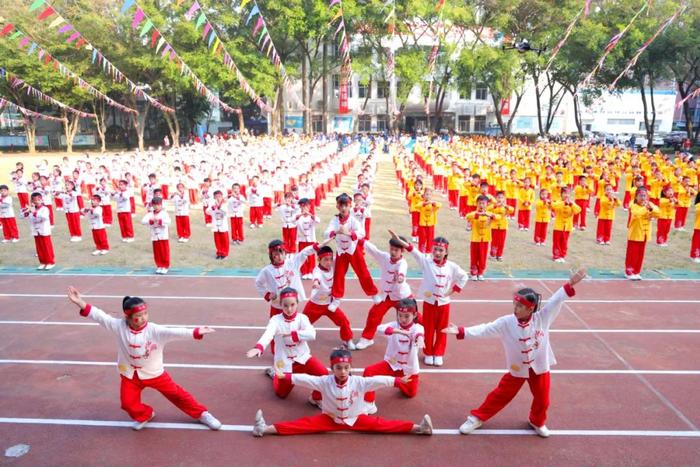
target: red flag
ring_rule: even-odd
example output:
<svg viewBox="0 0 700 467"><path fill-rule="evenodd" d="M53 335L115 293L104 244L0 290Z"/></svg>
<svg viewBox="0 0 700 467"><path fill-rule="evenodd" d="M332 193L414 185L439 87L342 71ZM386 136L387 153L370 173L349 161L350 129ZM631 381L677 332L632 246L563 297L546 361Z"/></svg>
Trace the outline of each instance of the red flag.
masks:
<svg viewBox="0 0 700 467"><path fill-rule="evenodd" d="M14 26L13 24L7 24L0 32L0 36L3 36L7 34L13 30Z"/></svg>
<svg viewBox="0 0 700 467"><path fill-rule="evenodd" d="M38 20L42 21L49 17L55 13L54 9L52 7L48 7L38 16Z"/></svg>
<svg viewBox="0 0 700 467"><path fill-rule="evenodd" d="M152 34L150 48L153 48L156 42L156 41L160 35L159 31L158 30L154 30Z"/></svg>

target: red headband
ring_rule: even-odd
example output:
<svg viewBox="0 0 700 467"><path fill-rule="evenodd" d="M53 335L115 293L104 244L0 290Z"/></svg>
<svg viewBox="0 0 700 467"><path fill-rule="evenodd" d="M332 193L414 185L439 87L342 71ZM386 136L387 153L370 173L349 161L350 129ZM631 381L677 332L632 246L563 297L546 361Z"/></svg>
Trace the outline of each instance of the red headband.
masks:
<svg viewBox="0 0 700 467"><path fill-rule="evenodd" d="M319 259L329 256L331 257L334 255L333 251L326 251L319 253L318 256Z"/></svg>
<svg viewBox="0 0 700 467"><path fill-rule="evenodd" d="M283 298L291 297L298 298L298 293L295 291L286 291L288 292L281 293L280 296L280 300L285 299Z"/></svg>
<svg viewBox="0 0 700 467"><path fill-rule="evenodd" d="M449 243L441 242L434 242L433 245L435 246L439 246L443 247L447 249L449 247Z"/></svg>
<svg viewBox="0 0 700 467"><path fill-rule="evenodd" d="M397 312L407 312L416 313L417 311L417 307L415 306L411 306L409 307L399 307L397 308Z"/></svg>
<svg viewBox="0 0 700 467"><path fill-rule="evenodd" d="M145 310L148 306L144 303L139 304L135 305L134 306L128 309L123 309L124 313L128 316L130 316L138 312Z"/></svg>
<svg viewBox="0 0 700 467"><path fill-rule="evenodd" d="M350 356L341 356L337 357L331 358L331 366L332 366L338 363L351 363L352 359Z"/></svg>
<svg viewBox="0 0 700 467"><path fill-rule="evenodd" d="M525 298L517 294L514 294L513 299L515 301L521 304L530 309L535 308L536 304L529 301Z"/></svg>

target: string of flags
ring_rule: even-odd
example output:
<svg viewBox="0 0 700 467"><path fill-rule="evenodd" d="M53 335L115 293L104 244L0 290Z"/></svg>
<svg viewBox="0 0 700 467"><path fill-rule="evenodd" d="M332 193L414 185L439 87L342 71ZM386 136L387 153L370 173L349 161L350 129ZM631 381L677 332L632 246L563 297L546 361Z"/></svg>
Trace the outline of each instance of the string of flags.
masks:
<svg viewBox="0 0 700 467"><path fill-rule="evenodd" d="M545 69L545 73L548 72L558 53L563 46L566 42L579 20L583 16L588 16L590 9L590 0L586 0L584 7L577 13L571 22L568 26L565 32L564 36L556 45L553 49L550 56Z"/></svg>
<svg viewBox="0 0 700 467"><path fill-rule="evenodd" d="M127 113L138 114L136 110L126 106L122 105L98 90L54 57L37 42L24 32L11 23L7 23L0 30L0 37L10 34L9 39L18 41L18 46L21 51L26 50L27 56L36 55L37 59L45 65L51 67L63 77L73 81L73 84L88 92L93 97L101 100L113 107ZM46 9L40 16L45 16ZM53 13L53 8L49 7L48 9Z"/></svg>
<svg viewBox="0 0 700 467"><path fill-rule="evenodd" d="M26 118L34 118L55 121L61 122L65 122L65 119L35 112L31 110L18 105L1 97L0 98L0 109L2 109L6 106L21 114Z"/></svg>
<svg viewBox="0 0 700 467"><path fill-rule="evenodd" d="M155 48L155 53L161 55L161 58L167 58L169 62L175 62L179 68L181 75L190 79L195 90L207 99L209 103L218 107L222 110L229 113L241 114L241 109L231 107L220 100L218 96L208 89L202 81L176 52L172 46L165 38L155 26L152 20L148 17L143 9L139 7L135 0L125 0L120 11L123 16L131 7L136 7L132 20L131 27L135 31L141 27L142 36L151 32L150 48ZM219 44L212 50L217 51Z"/></svg>
<svg viewBox="0 0 700 467"><path fill-rule="evenodd" d="M78 110L59 101L43 93L30 85L16 75L8 71L4 68L0 67L0 79L7 80L11 88L22 90L26 89L26 94L33 97L38 100L51 105L55 106L84 118L96 118L95 114L85 112Z"/></svg>
<svg viewBox="0 0 700 467"><path fill-rule="evenodd" d="M443 11L445 3L445 0L438 0L436 7L436 12L438 15L438 40L431 50L428 61L429 84L428 95L425 101L425 109L426 115L430 115L430 101L431 101L434 83L434 72L436 61L443 38L444 34L444 30L441 27L443 23Z"/></svg>
<svg viewBox="0 0 700 467"><path fill-rule="evenodd" d="M337 21L336 29L333 38L336 39L340 33L339 48L339 53L341 57L341 69L347 78L351 73L351 64L350 47L345 23L342 2L342 0L330 0L329 7L331 11L336 10L330 22L331 26Z"/></svg>
<svg viewBox="0 0 700 467"><path fill-rule="evenodd" d="M232 57L225 47L211 22L209 22L198 1L195 1L184 15L186 19L190 22L194 20L196 15L195 29L198 33L200 27L203 27L200 39L205 41L210 49L213 55L221 55L223 52L223 62L226 68L234 73L241 87L244 91L259 108L263 112L272 112L273 110L257 93L252 87L244 76L240 71Z"/></svg>

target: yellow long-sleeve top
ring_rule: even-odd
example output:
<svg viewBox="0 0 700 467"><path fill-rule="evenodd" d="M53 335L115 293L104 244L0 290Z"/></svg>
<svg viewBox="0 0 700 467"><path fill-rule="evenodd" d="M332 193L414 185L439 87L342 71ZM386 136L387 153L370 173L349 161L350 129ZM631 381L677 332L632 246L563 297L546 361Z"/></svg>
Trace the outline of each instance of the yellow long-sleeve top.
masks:
<svg viewBox="0 0 700 467"><path fill-rule="evenodd" d="M463 177L461 174L457 173L458 174L452 174L448 176L448 190L459 190L459 189L463 182Z"/></svg>
<svg viewBox="0 0 700 467"><path fill-rule="evenodd" d="M471 236L471 242L491 242L491 227L492 221L488 214L494 214L496 217L492 220L497 221L499 216L494 213L489 211L481 212L482 213L476 211L469 213L466 217L467 221L471 223L472 227Z"/></svg>
<svg viewBox="0 0 700 467"><path fill-rule="evenodd" d="M553 203L552 204L552 208L555 214L555 220L553 229L561 231L570 232L573 230L573 216L581 211L580 207L574 203L567 204L563 201L558 201Z"/></svg>
<svg viewBox="0 0 700 467"><path fill-rule="evenodd" d="M469 188L471 187L471 183L469 179L465 178L459 187L459 196L461 197L465 197L469 196Z"/></svg>
<svg viewBox="0 0 700 467"><path fill-rule="evenodd" d="M494 206L490 208L490 212L499 216L491 221L491 229L508 230L508 216L514 215L515 209L511 206L506 205L504 206Z"/></svg>
<svg viewBox="0 0 700 467"><path fill-rule="evenodd" d="M699 230L700 230L700 203L696 203L698 204L695 204L695 218L694 229Z"/></svg>
<svg viewBox="0 0 700 467"><path fill-rule="evenodd" d="M480 187L478 186L470 185L468 188L468 193L467 206L476 206L478 197L480 192Z"/></svg>
<svg viewBox="0 0 700 467"><path fill-rule="evenodd" d="M620 202L618 198L613 197L611 198L606 195L604 195L599 198L600 200L600 209L598 218L602 220L615 220L615 208L619 206Z"/></svg>
<svg viewBox="0 0 700 467"><path fill-rule="evenodd" d="M660 213L659 208L652 203L649 203L649 208L639 205L636 203L630 203L630 220L628 228L628 240L635 241L645 241L651 238L652 226L651 219L658 217Z"/></svg>
<svg viewBox="0 0 700 467"><path fill-rule="evenodd" d="M662 189L665 184L665 180L659 180L654 178L654 179L649 180L648 184L649 188L649 197L653 199L659 199L661 194Z"/></svg>
<svg viewBox="0 0 700 467"><path fill-rule="evenodd" d="M532 209L532 205L534 201L534 189L530 188L524 189L526 188L520 188L518 192L518 200L517 207L519 211L528 211Z"/></svg>
<svg viewBox="0 0 700 467"><path fill-rule="evenodd" d="M586 201L590 200L591 192L591 190L587 187L582 187L581 185L577 185L574 189L574 199L577 200L586 200Z"/></svg>
<svg viewBox="0 0 700 467"><path fill-rule="evenodd" d="M661 198L659 202L659 207L660 211L659 216L660 219L673 219L675 216L675 211L676 203L674 199L665 198Z"/></svg>
<svg viewBox="0 0 700 467"><path fill-rule="evenodd" d="M507 180L505 183L505 194L506 198L510 199L514 199L517 198L518 194L518 182L513 180Z"/></svg>
<svg viewBox="0 0 700 467"><path fill-rule="evenodd" d="M437 213L441 207L441 203L437 202L433 202L427 203L424 202L420 208L420 213L419 226L435 226L437 222Z"/></svg>
<svg viewBox="0 0 700 467"><path fill-rule="evenodd" d="M551 219L551 208L546 202L541 199L538 199L535 204L536 205L535 214L535 222L542 222L549 223Z"/></svg>
<svg viewBox="0 0 700 467"><path fill-rule="evenodd" d="M409 210L411 212L420 212L420 209L423 202L423 196L421 192L414 190L412 190L409 194L410 207Z"/></svg>
<svg viewBox="0 0 700 467"><path fill-rule="evenodd" d="M682 185L678 185L677 189L673 189L677 192L678 200L678 205L681 207L686 207L686 208L690 207L692 198L695 196L696 190L691 187L687 188Z"/></svg>

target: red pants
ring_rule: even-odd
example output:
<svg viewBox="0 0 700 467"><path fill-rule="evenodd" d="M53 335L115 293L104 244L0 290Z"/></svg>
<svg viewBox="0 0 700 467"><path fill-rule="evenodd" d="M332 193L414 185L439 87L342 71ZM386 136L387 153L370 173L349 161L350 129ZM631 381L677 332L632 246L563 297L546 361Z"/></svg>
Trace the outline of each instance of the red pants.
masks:
<svg viewBox="0 0 700 467"><path fill-rule="evenodd" d="M51 265L55 264L55 258L53 246L50 234L46 236L39 235L35 235L34 237L37 254L40 264L45 265Z"/></svg>
<svg viewBox="0 0 700 467"><path fill-rule="evenodd" d="M568 241L570 233L569 231L553 230L553 259L566 258L567 253L568 249Z"/></svg>
<svg viewBox="0 0 700 467"><path fill-rule="evenodd" d="M646 243L646 241L636 241L628 240L627 245L625 263L625 273L628 275L633 275L640 274L642 269L644 258Z"/></svg>
<svg viewBox="0 0 700 467"><path fill-rule="evenodd" d="M327 368L319 360L312 356L305 364L294 362L292 366L292 373L301 373L316 376L323 376L328 374ZM285 378L280 379L275 375L273 379L273 390L278 397L283 399L287 397L292 390L294 386L289 379ZM317 401L321 401L322 397L321 393L317 391L312 391L312 398Z"/></svg>
<svg viewBox="0 0 700 467"><path fill-rule="evenodd" d="M517 199L513 198L507 198L506 202L507 206L512 207L514 211L513 211L515 214L515 210L517 209ZM507 217L512 218L513 216L514 215L508 214L507 213Z"/></svg>
<svg viewBox="0 0 700 467"><path fill-rule="evenodd" d="M170 268L170 255L169 240L165 240L158 240L152 241L154 260L157 268Z"/></svg>
<svg viewBox="0 0 700 467"><path fill-rule="evenodd" d="M190 220L189 215L184 215L182 216L175 216L176 224L176 230L178 238L189 239L191 235Z"/></svg>
<svg viewBox="0 0 700 467"><path fill-rule="evenodd" d="M63 207L63 200L60 198L58 197L54 199L54 203L57 209L62 209Z"/></svg>
<svg viewBox="0 0 700 467"><path fill-rule="evenodd" d="M468 196L459 196L459 198L458 209L460 218L462 218L466 216L467 212Z"/></svg>
<svg viewBox="0 0 700 467"><path fill-rule="evenodd" d="M363 373L363 377L368 377L381 375L399 377L403 377L404 373L403 370L393 370L387 361L384 360L380 362L366 367ZM402 394L410 399L417 395L419 379L419 375L413 375L410 383L399 383L398 387ZM375 402L375 394L374 390L369 392L365 393L364 399L368 402Z"/></svg>
<svg viewBox="0 0 700 467"><path fill-rule="evenodd" d="M664 244L668 242L668 237L671 227L672 219L663 219L659 218L657 224L657 229L656 244Z"/></svg>
<svg viewBox="0 0 700 467"><path fill-rule="evenodd" d="M490 256L499 258L503 256L503 253L506 239L507 231L506 229L492 229L491 234L492 236L490 252Z"/></svg>
<svg viewBox="0 0 700 467"><path fill-rule="evenodd" d="M302 264L300 268L300 272L302 275L311 274L315 267L315 255L310 255L312 256L307 257L306 261ZM302 251L305 248L309 246L314 245L314 242L304 242L300 241L298 244L298 251Z"/></svg>
<svg viewBox="0 0 700 467"><path fill-rule="evenodd" d="M609 242L611 238L612 226L612 219L600 219L599 217L597 225L596 240L599 243L605 242Z"/></svg>
<svg viewBox="0 0 700 467"><path fill-rule="evenodd" d="M696 258L700 258L700 229L694 229L694 231L691 242L691 246L690 257L694 259Z"/></svg>
<svg viewBox="0 0 700 467"><path fill-rule="evenodd" d="M230 219L231 239L235 241L244 241L243 217L231 217Z"/></svg>
<svg viewBox="0 0 700 467"><path fill-rule="evenodd" d="M190 204L197 204L198 198L198 191L199 190L190 188L188 191Z"/></svg>
<svg viewBox="0 0 700 467"><path fill-rule="evenodd" d="M420 212L411 212L411 219L412 233L412 237L417 237L419 233L419 228Z"/></svg>
<svg viewBox="0 0 700 467"><path fill-rule="evenodd" d="M270 216L272 213L272 198L264 197L263 200L263 215L266 216Z"/></svg>
<svg viewBox="0 0 700 467"><path fill-rule="evenodd" d="M18 200L20 205L21 209L23 209L29 205L29 194L27 193L17 193Z"/></svg>
<svg viewBox="0 0 700 467"><path fill-rule="evenodd" d="M130 197L130 210L131 214L135 214L136 210L135 199L132 195L132 197Z"/></svg>
<svg viewBox="0 0 700 467"><path fill-rule="evenodd" d="M419 226L418 231L418 248L420 252L424 253L428 253L432 251L433 242L434 238L434 230L435 226Z"/></svg>
<svg viewBox="0 0 700 467"><path fill-rule="evenodd" d="M230 245L227 231L222 232L214 232L214 240L216 252L216 255L219 256L227 257L229 254Z"/></svg>
<svg viewBox="0 0 700 467"><path fill-rule="evenodd" d="M579 199L574 201L581 209L580 213L574 215L573 223L575 227L584 228L586 227L586 216L589 200Z"/></svg>
<svg viewBox="0 0 700 467"><path fill-rule="evenodd" d="M0 221L2 225L3 235L5 240L19 239L19 233L15 217L10 217L8 218L0 218Z"/></svg>
<svg viewBox="0 0 700 467"><path fill-rule="evenodd" d="M88 196L88 198L92 198L92 197L94 190L95 185L93 184L88 184L86 185L86 189Z"/></svg>
<svg viewBox="0 0 700 467"><path fill-rule="evenodd" d="M126 411L132 419L141 422L148 420L152 416L153 412L153 408L141 402L141 393L145 388L149 387L159 392L177 407L191 417L198 420L203 412L207 411L206 407L201 404L189 393L175 383L167 372L165 372L156 378L148 379L140 379L135 371L132 380L122 375L120 392L121 404L122 409Z"/></svg>
<svg viewBox="0 0 700 467"><path fill-rule="evenodd" d="M263 206L250 206L250 212L249 216L250 222L253 225L259 226L263 224Z"/></svg>
<svg viewBox="0 0 700 467"><path fill-rule="evenodd" d="M206 213L207 207L203 206L204 220L205 223L208 227L212 222L212 217L208 214Z"/></svg>
<svg viewBox="0 0 700 467"><path fill-rule="evenodd" d="M489 244L488 242L470 242L470 275L483 275L486 268L486 264Z"/></svg>
<svg viewBox="0 0 700 467"><path fill-rule="evenodd" d="M518 227L520 228L529 229L530 227L530 217L531 211L529 210L521 210L519 211L518 212Z"/></svg>
<svg viewBox="0 0 700 467"><path fill-rule="evenodd" d="M47 208L49 212L49 215L50 225L53 226L55 225L54 214L53 206L51 205L45 205Z"/></svg>
<svg viewBox="0 0 700 467"><path fill-rule="evenodd" d="M297 240L296 242L297 235L297 231L296 227L289 228L283 227L282 230L282 238L285 246L285 250L289 253L297 252Z"/></svg>
<svg viewBox="0 0 700 467"><path fill-rule="evenodd" d="M548 228L548 223L544 222L535 222L534 239L534 243L543 243L546 241Z"/></svg>
<svg viewBox="0 0 700 467"><path fill-rule="evenodd" d="M345 291L345 276L348 270L350 265L357 276L364 293L368 296L372 296L377 295L378 291L372 279L369 271L367 267L365 259L361 249L357 248L352 256L346 253L340 254L336 257L336 261L331 296L337 299L343 298Z"/></svg>
<svg viewBox="0 0 700 467"><path fill-rule="evenodd" d="M448 197L449 207L451 208L455 207L454 208L458 207L459 201L459 190L454 189L456 190L448 190Z"/></svg>
<svg viewBox="0 0 700 467"><path fill-rule="evenodd" d="M80 196L77 196L77 203L80 210L81 212L84 208L84 201L82 195L78 195Z"/></svg>
<svg viewBox="0 0 700 467"><path fill-rule="evenodd" d="M96 250L107 251L110 249L108 241L107 233L105 228L100 229L92 229L92 236L95 244Z"/></svg>
<svg viewBox="0 0 700 467"><path fill-rule="evenodd" d="M131 213L127 212L119 212L117 215L122 239L127 239L134 238L133 223Z"/></svg>
<svg viewBox="0 0 700 467"><path fill-rule="evenodd" d="M623 208L628 210L631 199L631 193L628 189L627 191L626 189L623 201Z"/></svg>
<svg viewBox="0 0 700 467"><path fill-rule="evenodd" d="M368 217L364 219L365 237L366 240L370 240L371 222L372 218Z"/></svg>
<svg viewBox="0 0 700 467"><path fill-rule="evenodd" d="M483 421L487 421L507 405L517 394L526 380L533 395L533 400L530 411L529 421L539 427L545 425L546 419L546 414L550 400L549 396L550 388L550 373L546 372L540 375L535 374L530 368L528 378L513 377L510 373L506 373L501 379L497 387L489 393L484 401L479 408L471 411L472 415Z"/></svg>
<svg viewBox="0 0 700 467"><path fill-rule="evenodd" d="M372 305L368 313L365 327L362 333L362 337L369 340L373 339L376 333L377 328L381 323L386 313L392 308L398 305L398 301L392 301L388 296L381 303Z"/></svg>
<svg viewBox="0 0 700 467"><path fill-rule="evenodd" d="M80 213L70 213L66 212L66 216L70 237L81 237Z"/></svg>
<svg viewBox="0 0 700 467"><path fill-rule="evenodd" d="M308 318L312 325L322 316L325 316L340 328L340 337L342 341L347 341L353 338L353 333L348 319L344 312L339 307L333 312L328 311L328 305L321 305L308 301L305 306L303 312Z"/></svg>
<svg viewBox="0 0 700 467"><path fill-rule="evenodd" d="M594 208L594 214L597 218L599 216L600 210L600 198L596 198L596 202Z"/></svg>
<svg viewBox="0 0 700 467"><path fill-rule="evenodd" d="M449 318L450 304L440 305L423 302L423 324L425 331L425 343L424 354L428 356L442 356L445 354L447 339L447 335L441 331L449 325Z"/></svg>
<svg viewBox="0 0 700 467"><path fill-rule="evenodd" d="M676 207L674 227L679 228L685 227L687 216L688 211L688 207Z"/></svg>
<svg viewBox="0 0 700 467"><path fill-rule="evenodd" d="M351 431L373 433L410 433L413 428L413 421L388 420L377 416L360 415L357 419L354 425L340 424L336 423L330 416L323 414L314 416L305 417L292 421L275 423L274 426L279 435L292 435L342 431Z"/></svg>
<svg viewBox="0 0 700 467"><path fill-rule="evenodd" d="M102 209L103 221L106 225L111 225L113 222L113 213L112 206L110 205L101 205Z"/></svg>

